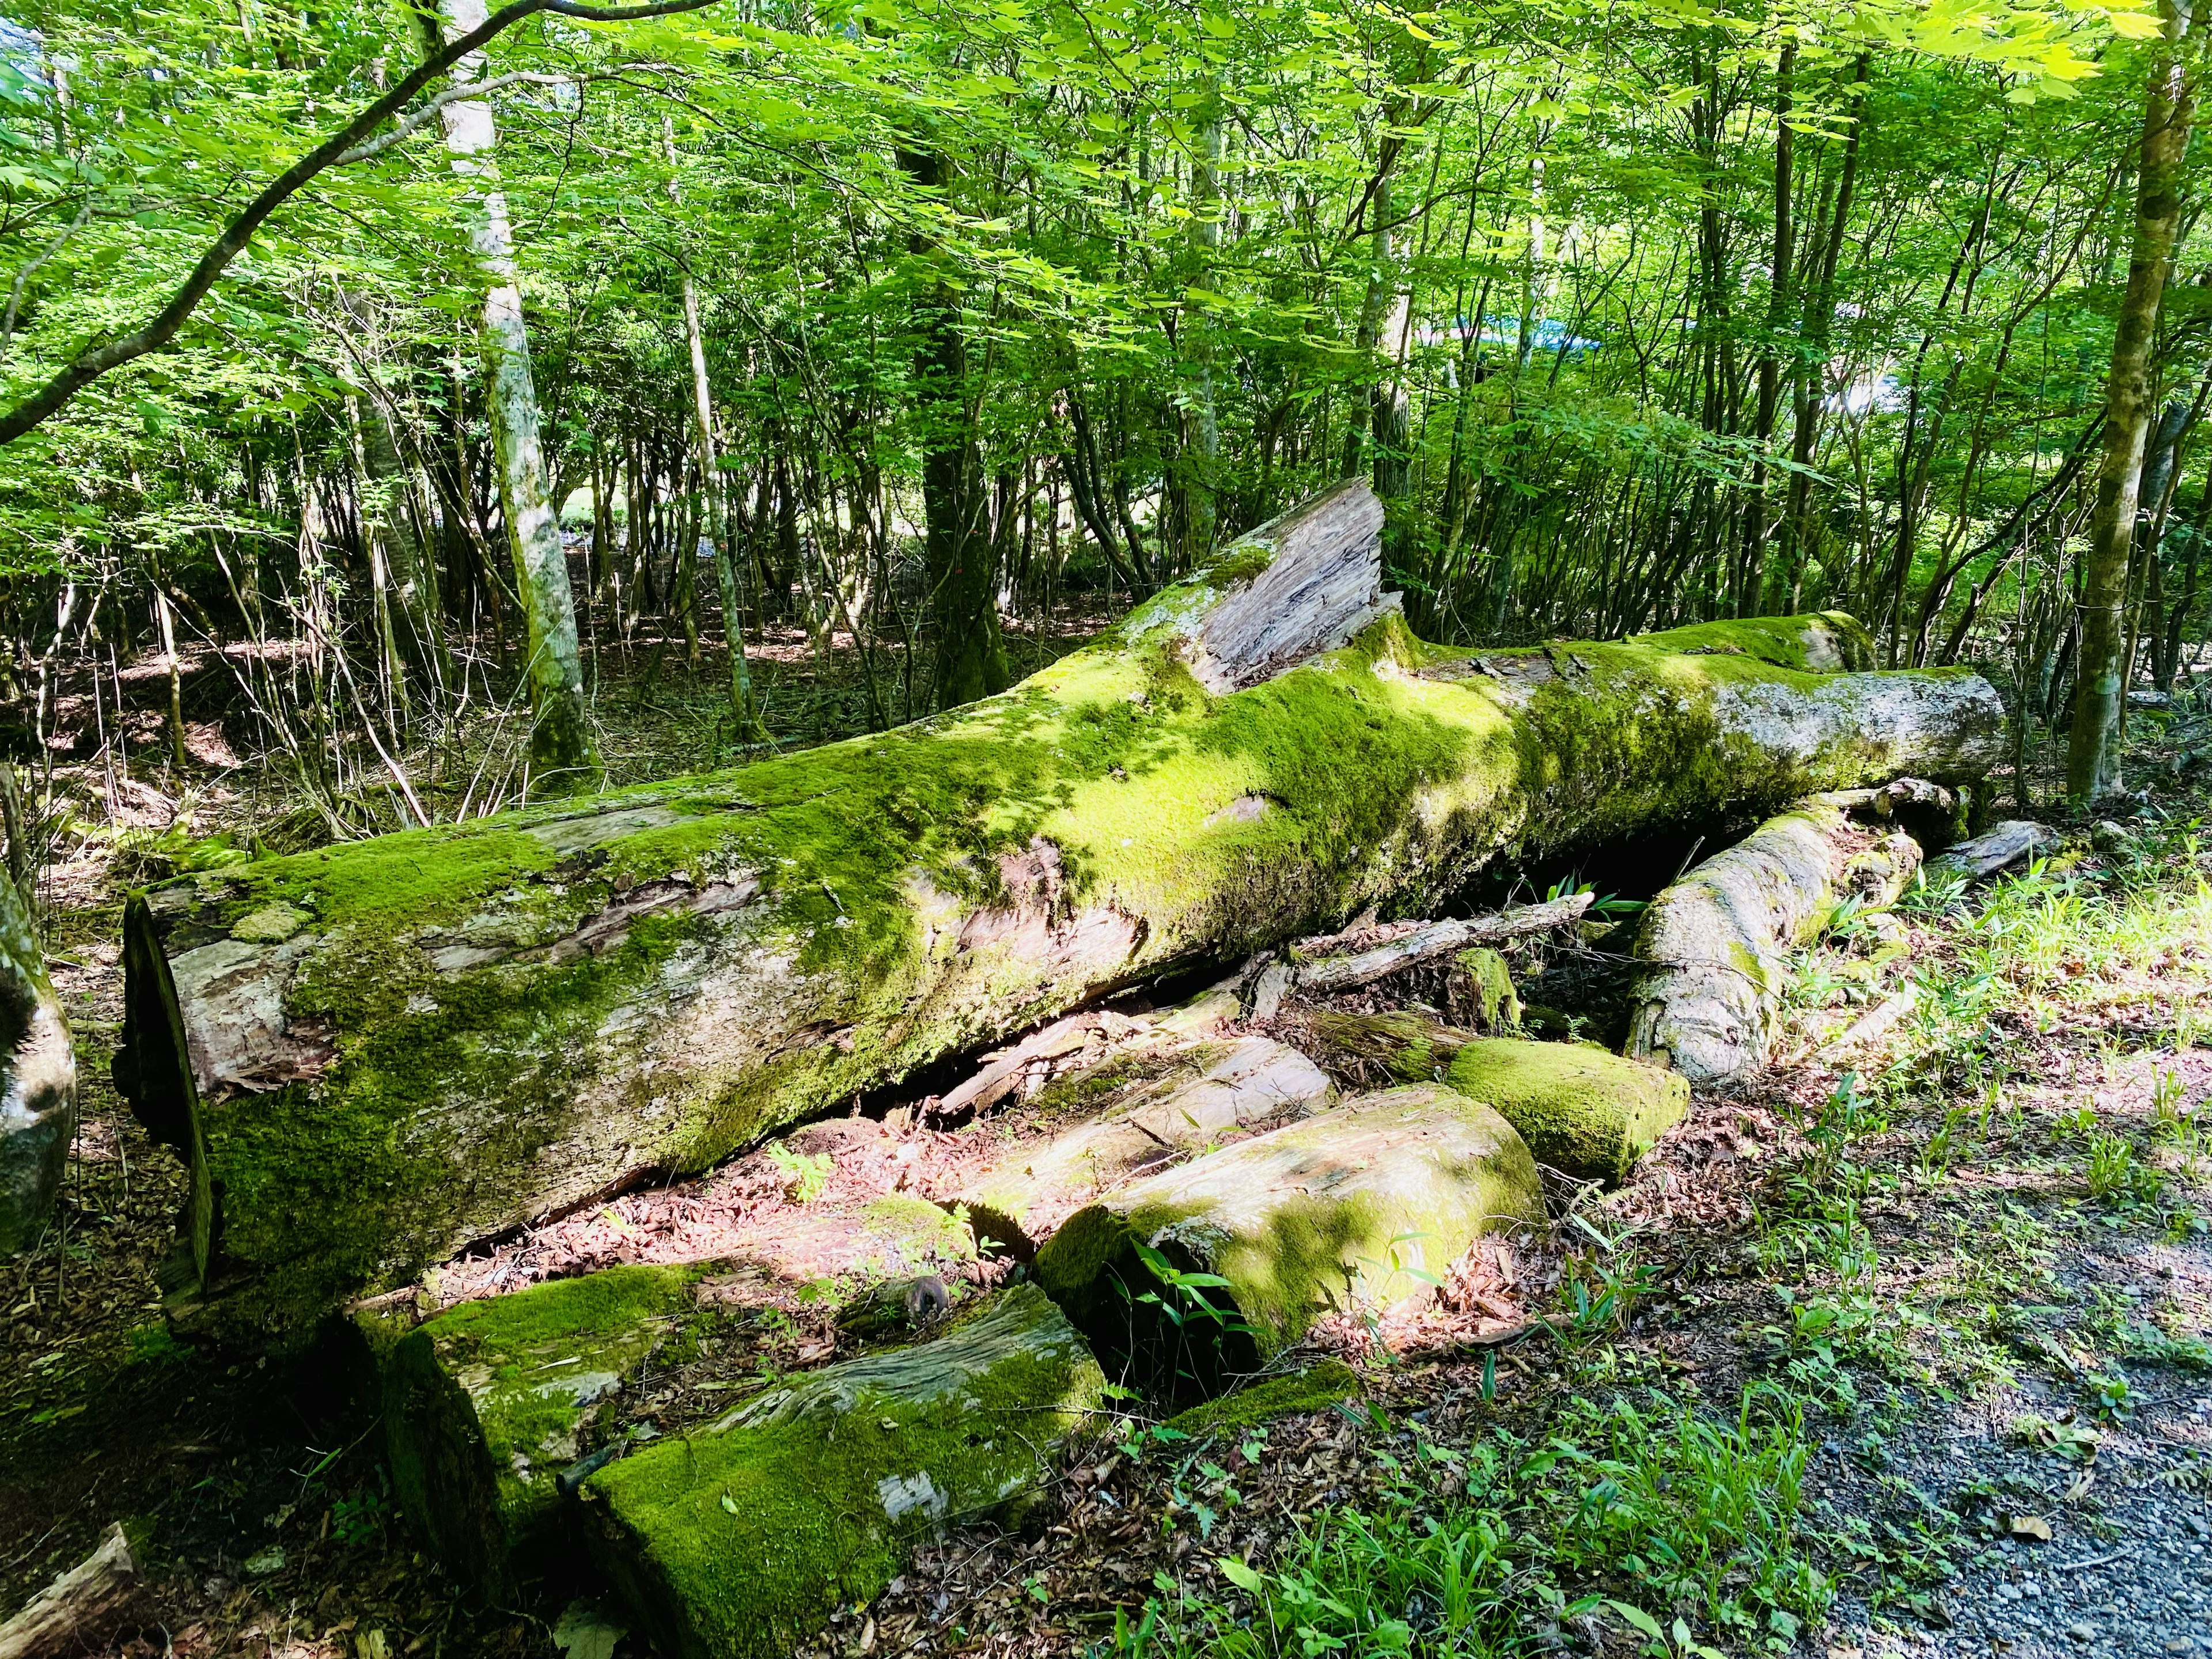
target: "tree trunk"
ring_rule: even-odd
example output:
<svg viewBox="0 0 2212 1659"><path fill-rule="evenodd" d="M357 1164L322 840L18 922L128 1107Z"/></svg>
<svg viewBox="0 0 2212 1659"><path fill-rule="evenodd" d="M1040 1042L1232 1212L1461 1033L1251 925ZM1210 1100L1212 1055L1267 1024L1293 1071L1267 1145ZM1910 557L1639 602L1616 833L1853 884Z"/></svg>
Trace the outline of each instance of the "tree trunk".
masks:
<svg viewBox="0 0 2212 1659"><path fill-rule="evenodd" d="M943 256L933 238L917 232L909 250L921 271L915 304L916 394L921 426L926 565L936 632L936 706L944 710L1002 691L1011 681L1011 669L1000 637L981 483L981 463L973 428L959 289L939 263ZM950 170L940 154L902 144L896 154L901 167L919 187L942 192Z"/></svg>
<svg viewBox="0 0 2212 1659"><path fill-rule="evenodd" d="M2121 787L2118 738L2124 696L2127 586L2143 459L2153 405L2152 371L2157 322L2183 211L2182 172L2193 113L2195 43L2187 11L2163 0L2165 37L2150 73L2140 150L2137 206L2129 277L2116 330L2107 394L2104 447L2086 566L2074 717L2068 752L2069 796L2081 805Z"/></svg>
<svg viewBox="0 0 2212 1659"><path fill-rule="evenodd" d="M1974 778L2001 757L2004 713L1987 684L1961 672L1821 675L1840 625L1834 617L1719 623L1638 640L1473 655L1414 640L1380 590L1380 503L1352 482L1254 532L1105 636L972 711L727 771L208 872L135 896L126 914L127 1018L118 1079L153 1133L191 1157L210 1196L186 1278L240 1317L287 1326L360 1289L391 1286L468 1244L656 1170L700 1170L762 1134L1170 969L1232 958L1329 927L1377 902L1423 913L1507 848L1528 858L1898 775Z"/></svg>
<svg viewBox="0 0 2212 1659"><path fill-rule="evenodd" d="M62 1184L76 1124L75 1053L69 1026L45 969L37 930L13 882L0 878L0 1260L37 1243L50 1221Z"/></svg>
<svg viewBox="0 0 2212 1659"><path fill-rule="evenodd" d="M494 157L496 137L489 103L465 99L445 105L439 112L455 173L477 184L471 200L471 241L486 287L480 321L480 338L502 510L526 623L532 716L530 786L541 793L587 787L599 770L587 720L576 619L555 502L550 502L540 441L539 415L507 207ZM447 40L467 33L486 20L486 0L439 0ZM482 54L471 54L456 65L455 83L464 85L482 77Z"/></svg>

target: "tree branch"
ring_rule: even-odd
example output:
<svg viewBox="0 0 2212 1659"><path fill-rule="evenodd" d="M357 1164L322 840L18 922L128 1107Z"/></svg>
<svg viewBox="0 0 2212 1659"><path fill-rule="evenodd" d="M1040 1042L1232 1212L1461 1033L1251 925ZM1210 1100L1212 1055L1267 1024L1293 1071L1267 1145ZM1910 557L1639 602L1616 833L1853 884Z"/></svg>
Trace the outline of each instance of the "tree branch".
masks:
<svg viewBox="0 0 2212 1659"><path fill-rule="evenodd" d="M94 380L167 344L270 214L325 169L343 162L387 120L398 116L426 86L512 26L541 11L588 21L620 22L702 10L716 0L649 0L648 3L614 7L579 3L579 0L514 0L468 33L449 40L389 91L263 189L218 236L173 297L144 326L129 336L82 352L41 387L0 416L0 447L37 428Z"/></svg>

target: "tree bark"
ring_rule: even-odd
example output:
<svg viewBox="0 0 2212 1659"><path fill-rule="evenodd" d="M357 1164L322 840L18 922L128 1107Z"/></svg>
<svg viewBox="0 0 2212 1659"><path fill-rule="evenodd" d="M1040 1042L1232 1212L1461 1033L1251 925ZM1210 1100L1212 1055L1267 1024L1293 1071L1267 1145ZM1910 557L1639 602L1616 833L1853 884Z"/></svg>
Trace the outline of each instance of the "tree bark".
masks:
<svg viewBox="0 0 2212 1659"><path fill-rule="evenodd" d="M76 1125L75 1052L67 1021L45 969L37 929L13 882L0 877L0 1259L35 1244L46 1229L59 1193Z"/></svg>
<svg viewBox="0 0 2212 1659"><path fill-rule="evenodd" d="M2182 173L2193 114L2195 45L2186 0L2161 0L2165 33L2150 71L2139 155L2136 215L2128 281L2118 321L2108 384L2103 452L2086 564L2074 717L2068 752L2068 794L2080 805L2121 788L2118 738L2124 695L2127 586L2143 459L2153 406L2152 370L2157 322L2184 208Z"/></svg>
<svg viewBox="0 0 2212 1659"><path fill-rule="evenodd" d="M95 1552L77 1567L61 1576L0 1628L0 1659L51 1659L103 1647L118 1633L153 1611L137 1563L120 1523L111 1524Z"/></svg>
<svg viewBox="0 0 2212 1659"><path fill-rule="evenodd" d="M1355 481L1259 529L1190 581L1166 589L1104 638L972 710L754 765L206 873L136 895L126 910L127 1020L117 1078L149 1129L191 1158L205 1194L184 1281L238 1319L289 1327L354 1291L393 1285L473 1242L656 1170L702 1169L760 1135L1170 969L1232 959L1335 926L1375 902L1429 912L1502 852L1528 858L1900 775L1970 779L2001 757L2004 714L1987 684L1965 673L1818 674L1840 624L1832 617L1714 624L1632 641L1474 655L1418 641L1380 591L1380 503Z"/></svg>
<svg viewBox="0 0 2212 1659"><path fill-rule="evenodd" d="M1698 1088L1725 1087L1745 1081L1765 1066L1789 977L1789 954L1820 930L1841 899L1854 892L1878 908L1893 902L1920 863L1919 846L1900 831L1879 839L1853 827L1843 805L1816 799L1771 820L1658 895L1646 911L1633 953L1643 965L1632 992L1634 1006L1628 1053L1671 1066Z"/></svg>
<svg viewBox="0 0 2212 1659"><path fill-rule="evenodd" d="M541 794L587 787L598 772L586 705L578 632L556 504L550 501L539 432L539 413L507 205L494 157L496 137L490 105L477 100L455 100L439 111L454 173L472 181L471 240L486 285L478 329L502 509L526 625L532 718L530 786ZM439 0L447 40L470 34L486 21L485 0ZM457 85L481 78L482 54L470 54L454 68Z"/></svg>
<svg viewBox="0 0 2212 1659"><path fill-rule="evenodd" d="M1227 1377L1256 1370L1304 1335L1331 1307L1393 1308L1425 1297L1455 1261L1483 1235L1541 1223L1544 1213L1538 1169L1521 1136L1492 1108L1449 1087L1418 1083L1368 1096L1128 1186L1072 1216L1037 1256L1036 1277L1088 1338L1110 1376L1158 1397L1188 1403L1219 1392ZM1196 1274L1212 1283L1178 1282Z"/></svg>

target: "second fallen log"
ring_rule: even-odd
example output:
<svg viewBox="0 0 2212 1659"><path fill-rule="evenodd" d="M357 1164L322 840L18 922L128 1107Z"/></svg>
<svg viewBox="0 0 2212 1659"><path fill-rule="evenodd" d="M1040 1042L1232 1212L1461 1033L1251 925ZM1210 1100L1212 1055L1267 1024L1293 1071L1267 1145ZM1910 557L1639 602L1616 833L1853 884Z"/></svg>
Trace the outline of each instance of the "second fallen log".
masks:
<svg viewBox="0 0 2212 1659"><path fill-rule="evenodd" d="M1521 1137L1492 1109L1437 1085L1413 1085L1370 1095L1121 1188L1071 1217L1038 1255L1037 1279L1085 1332L1104 1364L1165 1399L1213 1393L1224 1377L1257 1370L1333 1307L1389 1308L1424 1296L1478 1237L1541 1222L1543 1212L1536 1166Z"/></svg>
<svg viewBox="0 0 2212 1659"><path fill-rule="evenodd" d="M1430 913L1494 857L1547 854L1910 772L1946 780L1978 775L2000 753L2003 711L1987 684L1963 672L1820 673L1849 626L1830 617L1705 625L1678 635L1476 655L1417 641L1381 593L1380 506L1355 483L1285 514L1093 642L998 697L907 727L733 769L187 877L135 896L125 915L125 1024L116 1079L143 1122L193 1166L176 1310L218 1323L300 1328L337 1300L397 1285L469 1245L655 1171L700 1170L769 1133L1172 969L1235 959L1341 923L1372 904Z"/></svg>

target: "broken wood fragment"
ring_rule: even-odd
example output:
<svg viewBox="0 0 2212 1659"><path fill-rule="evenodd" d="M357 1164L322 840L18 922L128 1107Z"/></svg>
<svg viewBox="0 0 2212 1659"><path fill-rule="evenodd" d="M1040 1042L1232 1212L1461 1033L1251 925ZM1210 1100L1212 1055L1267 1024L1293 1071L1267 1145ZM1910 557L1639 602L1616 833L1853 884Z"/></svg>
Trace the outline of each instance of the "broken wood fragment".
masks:
<svg viewBox="0 0 2212 1659"><path fill-rule="evenodd" d="M2033 821L2014 819L1999 823L1981 836L1953 845L1928 863L1926 879L1932 884L1963 878L1971 880L1984 879L2028 860L2034 855L2056 851L2060 839L2051 827Z"/></svg>
<svg viewBox="0 0 2212 1659"><path fill-rule="evenodd" d="M60 1655L95 1650L122 1632L143 1622L149 1610L143 1603L144 1582L128 1539L120 1523L111 1523L94 1553L82 1564L61 1575L0 1627L0 1659L58 1659Z"/></svg>
<svg viewBox="0 0 2212 1659"><path fill-rule="evenodd" d="M1491 945L1578 922L1594 900L1595 893L1584 892L1520 908L1498 915L1427 923L1401 937L1358 955L1306 962L1293 969L1293 982L1298 989L1325 995L1358 987L1475 945Z"/></svg>
<svg viewBox="0 0 2212 1659"><path fill-rule="evenodd" d="M591 1549L666 1659L782 1659L823 1629L840 1604L870 1602L898 1571L916 1540L1018 1506L1035 1493L1104 1401L1100 1369L1068 1321L1033 1285L987 1297L950 1316L932 1338L797 1376L707 1426L645 1447L592 1474L580 1491Z"/></svg>

